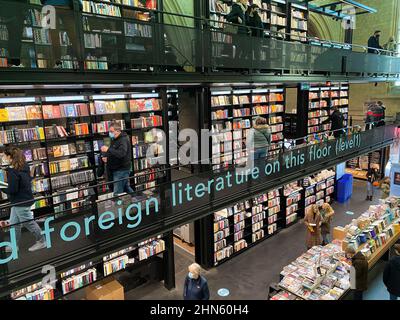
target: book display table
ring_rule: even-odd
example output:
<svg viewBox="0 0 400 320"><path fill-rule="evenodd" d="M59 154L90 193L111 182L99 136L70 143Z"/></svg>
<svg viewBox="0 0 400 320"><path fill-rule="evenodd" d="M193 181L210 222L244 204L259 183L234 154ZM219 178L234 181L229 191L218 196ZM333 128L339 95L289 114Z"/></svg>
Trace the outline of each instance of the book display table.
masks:
<svg viewBox="0 0 400 320"><path fill-rule="evenodd" d="M292 300L296 299L307 300L339 300L344 298L350 289L350 273L351 261L347 259L345 254L348 249L363 253L367 257L370 271L377 262L383 257L400 238L400 198L390 197L378 205L371 206L368 210L346 227L336 227L333 232L333 242L324 247L320 246L314 247L309 250L283 269L278 292L271 296L270 300Z"/></svg>

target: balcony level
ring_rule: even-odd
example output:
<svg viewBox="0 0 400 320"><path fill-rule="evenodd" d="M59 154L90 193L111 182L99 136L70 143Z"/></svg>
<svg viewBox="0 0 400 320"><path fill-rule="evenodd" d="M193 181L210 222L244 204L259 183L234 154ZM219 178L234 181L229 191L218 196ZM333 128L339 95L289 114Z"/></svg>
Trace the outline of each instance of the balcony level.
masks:
<svg viewBox="0 0 400 320"><path fill-rule="evenodd" d="M128 15L130 9L122 6L122 16L107 16L95 13L82 11L76 8L65 13L71 21L75 21L75 30L74 37L66 37L65 26L54 25L55 29L44 28L40 21L42 6L31 4L27 5L1 0L0 5L4 8L12 8L8 14L19 13L12 16L13 24L24 26L23 30L18 29L11 35L9 23L2 22L0 42L0 84L53 84L140 83L145 84L192 83L267 82L279 81L284 82L362 81L372 82L389 81L398 81L400 76L400 58L395 53L377 49L376 53L367 53L371 48L355 45L319 40L305 36L294 38L292 34L270 31L262 37L254 37L226 32L228 28L215 28L215 23L211 20L162 12L154 10L147 21L136 20ZM24 67L20 68L7 68L11 61L9 52L12 47L21 47L21 61ZM189 19L191 27L166 23L175 19ZM57 55L61 54L61 64L57 65ZM8 21L10 17L4 16L1 21ZM22 32L22 38L16 35ZM60 44L54 45L59 40Z"/></svg>

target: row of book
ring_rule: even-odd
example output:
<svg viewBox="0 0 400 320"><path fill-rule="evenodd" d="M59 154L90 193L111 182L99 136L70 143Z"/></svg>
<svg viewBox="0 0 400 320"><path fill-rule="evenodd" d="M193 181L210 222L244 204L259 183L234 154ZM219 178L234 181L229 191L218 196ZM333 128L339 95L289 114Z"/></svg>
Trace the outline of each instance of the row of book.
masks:
<svg viewBox="0 0 400 320"><path fill-rule="evenodd" d="M148 112L157 111L161 110L161 100L153 98L148 99L139 99L123 100L107 101L103 101L97 100L91 103L91 113L98 115L110 114L121 113L128 113L128 105L130 112Z"/></svg>
<svg viewBox="0 0 400 320"><path fill-rule="evenodd" d="M97 275L97 270L94 268L92 268L80 274L74 275L62 281L61 286L62 284L62 288L63 294L66 294L96 281Z"/></svg>
<svg viewBox="0 0 400 320"><path fill-rule="evenodd" d="M75 185L82 184L89 182L94 181L94 174L92 170L89 170L85 171L75 172L67 175L52 177L51 178L51 184L53 189L57 189L61 188L68 187Z"/></svg>
<svg viewBox="0 0 400 320"><path fill-rule="evenodd" d="M284 94L278 93L268 93L270 94L258 95L253 95L251 99L246 95L241 95L239 96L233 95L231 101L231 97L226 95L216 96L211 97L211 107L224 106L235 105L250 104L251 102L255 104L261 103L276 102L284 102Z"/></svg>
<svg viewBox="0 0 400 320"><path fill-rule="evenodd" d="M50 162L49 163L50 174L54 174L63 172L76 170L79 169L88 168L90 164L87 156L83 156L81 157L73 158Z"/></svg>

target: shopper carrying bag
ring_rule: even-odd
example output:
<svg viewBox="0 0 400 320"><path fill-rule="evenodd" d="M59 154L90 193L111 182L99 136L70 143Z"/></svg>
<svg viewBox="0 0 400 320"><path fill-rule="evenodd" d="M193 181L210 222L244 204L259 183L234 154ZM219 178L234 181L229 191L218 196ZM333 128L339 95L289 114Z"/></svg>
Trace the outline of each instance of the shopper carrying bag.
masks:
<svg viewBox="0 0 400 320"><path fill-rule="evenodd" d="M184 287L183 292L183 296L184 300L209 300L209 290L207 281L201 274L201 267L196 263L192 263L188 268L188 274L185 279Z"/></svg>
<svg viewBox="0 0 400 320"><path fill-rule="evenodd" d="M6 159L10 164L6 170L8 187L1 190L8 195L12 208L11 206L10 221L1 223L2 226L9 226L15 229L17 246L19 244L21 237L21 231L22 227L27 228L34 236L37 242L27 250L34 251L48 247L47 246L45 239L41 233L41 229L35 220L31 208L35 201L33 196L31 183L32 179L30 175L29 167L26 163L25 157L22 151L15 147L7 147L4 152ZM11 248L7 247L6 251L10 252Z"/></svg>
<svg viewBox="0 0 400 320"><path fill-rule="evenodd" d="M305 215L304 222L307 228L306 231L306 243L307 249L310 249L315 246L321 245L321 230L322 218L317 205L313 205L312 210L310 211Z"/></svg>

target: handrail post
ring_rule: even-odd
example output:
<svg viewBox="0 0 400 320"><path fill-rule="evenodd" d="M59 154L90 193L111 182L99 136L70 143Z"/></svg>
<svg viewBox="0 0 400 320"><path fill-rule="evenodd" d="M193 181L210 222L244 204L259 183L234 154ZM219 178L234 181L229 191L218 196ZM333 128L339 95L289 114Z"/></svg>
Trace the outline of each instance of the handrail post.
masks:
<svg viewBox="0 0 400 320"><path fill-rule="evenodd" d="M81 5L79 0L73 0L73 11L75 23L75 27L77 28L77 40L79 42L75 44L77 49L75 52L76 52L78 61L78 70L82 72L85 70L84 62L85 60L85 53L84 55L85 49L84 42L83 21L83 17L81 13ZM70 45L74 45L73 43Z"/></svg>

